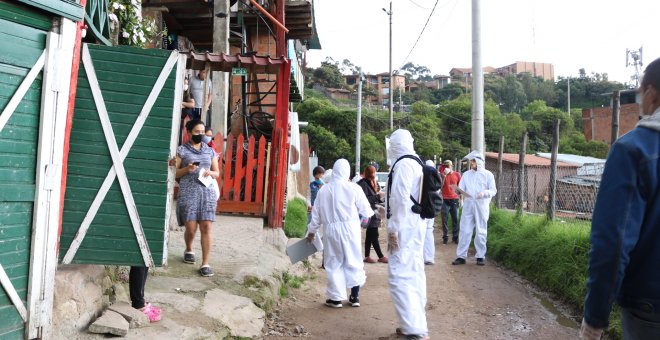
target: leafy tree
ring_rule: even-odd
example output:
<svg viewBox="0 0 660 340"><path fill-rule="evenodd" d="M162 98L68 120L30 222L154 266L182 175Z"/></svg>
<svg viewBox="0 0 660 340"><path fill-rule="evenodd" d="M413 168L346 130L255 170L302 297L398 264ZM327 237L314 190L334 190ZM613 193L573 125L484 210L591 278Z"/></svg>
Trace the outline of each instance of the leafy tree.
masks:
<svg viewBox="0 0 660 340"><path fill-rule="evenodd" d="M375 161L379 164L386 164L386 150L384 140L384 138L380 139L374 135L370 133L363 133L361 136L361 143L360 162L363 168L371 161ZM360 169L361 172L364 169Z"/></svg>
<svg viewBox="0 0 660 340"><path fill-rule="evenodd" d="M334 63L328 60L322 62L320 67L313 69L309 69L307 73L308 77L307 82L307 86L311 87L316 84L326 87L333 88L342 88L345 84L345 80L339 68L339 64L335 62Z"/></svg>
<svg viewBox="0 0 660 340"><path fill-rule="evenodd" d="M573 121L567 113L558 109L547 106L542 100L537 100L526 106L522 111L522 118L527 121L528 141L529 141L528 148L530 152L549 152L552 144L552 134L554 122L558 119L561 121L560 126L560 137L564 136L573 131L574 132Z"/></svg>
<svg viewBox="0 0 660 340"><path fill-rule="evenodd" d="M354 159L354 154L349 144L345 139L337 137L334 133L323 127L311 122L302 131L308 134L309 138L310 149L315 150L317 153L319 160L319 164L327 168L331 168L336 160L340 158L345 158L349 160Z"/></svg>
<svg viewBox="0 0 660 340"><path fill-rule="evenodd" d="M440 121L436 115L434 108L431 104L424 102L418 102L412 105L411 122L406 127L411 133L415 141L415 151L427 159L433 159L433 155L440 155L442 152L442 145L440 141Z"/></svg>
<svg viewBox="0 0 660 340"><path fill-rule="evenodd" d="M440 89L433 90L432 93L433 100L431 102L436 104L441 102L455 99L465 93L465 88L457 83L451 83Z"/></svg>
<svg viewBox="0 0 660 340"><path fill-rule="evenodd" d="M584 135L581 133L576 131L560 139L559 152L599 158L604 159L607 157L609 147L606 143L598 141L586 141Z"/></svg>

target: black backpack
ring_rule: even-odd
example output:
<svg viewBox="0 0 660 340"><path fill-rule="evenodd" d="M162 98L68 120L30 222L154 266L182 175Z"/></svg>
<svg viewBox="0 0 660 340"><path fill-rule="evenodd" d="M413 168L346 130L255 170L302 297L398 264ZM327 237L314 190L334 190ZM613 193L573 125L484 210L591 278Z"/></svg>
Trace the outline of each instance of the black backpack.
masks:
<svg viewBox="0 0 660 340"><path fill-rule="evenodd" d="M434 218L440 213L442 206L442 198L439 191L442 187L442 180L437 170L433 166L425 165L419 157L411 155L404 155L396 160L388 177L388 184L387 193L388 197L387 216L389 219L391 215L389 207L389 196L391 191L392 177L395 166L401 159L405 158L414 159L422 166L423 174L423 180L421 190L421 202L418 202L416 198L411 195L410 197L414 204L412 208L413 212L420 215L423 219L430 219Z"/></svg>

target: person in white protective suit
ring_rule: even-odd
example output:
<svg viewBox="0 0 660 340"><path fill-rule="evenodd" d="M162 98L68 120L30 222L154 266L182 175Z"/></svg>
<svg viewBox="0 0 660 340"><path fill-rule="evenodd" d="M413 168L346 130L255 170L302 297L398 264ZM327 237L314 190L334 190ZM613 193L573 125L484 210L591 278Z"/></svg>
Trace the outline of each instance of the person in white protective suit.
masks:
<svg viewBox="0 0 660 340"><path fill-rule="evenodd" d="M487 224L489 216L489 207L491 199L497 192L494 177L492 173L485 169L485 161L483 155L477 151L473 151L463 158L469 161L470 169L464 173L458 187L464 197L464 202L460 222L459 242L457 248L457 257L451 264L456 265L466 264L469 246L472 238L473 230L476 230L474 245L476 249L476 265L485 265L485 257L487 248L486 244L487 240Z"/></svg>
<svg viewBox="0 0 660 340"><path fill-rule="evenodd" d="M426 278L424 270L423 248L427 227L427 222L411 210L413 202L409 196L418 197L420 192L423 173L420 164L413 159L403 158L395 164L391 170L391 186L387 189L388 195L388 250L390 254L388 269L388 281L396 313L399 319L399 326L396 330L397 334L405 336L409 339L428 339L427 335L428 331L425 308L427 300L426 293ZM413 144L413 138L408 130L398 129L391 135L389 140L388 157L392 164L403 155L415 155Z"/></svg>
<svg viewBox="0 0 660 340"><path fill-rule="evenodd" d="M423 251L424 265L431 265L435 264L435 250L434 237L433 235L435 219L433 218L423 220L426 222L426 231ZM436 167L435 163L428 159L425 163L429 166Z"/></svg>
<svg viewBox="0 0 660 340"><path fill-rule="evenodd" d="M351 294L348 300L353 307L359 307L359 288L365 284L366 278L361 251L361 228L359 215L368 218L374 215L369 203L360 186L349 181L350 171L350 165L346 159L338 159L334 165L331 180L319 190L312 211L312 217L308 229L307 241L312 242L320 227L323 226L323 240L324 257L323 262L327 276L326 299L325 304L330 307L338 308L342 307L342 301L347 300L346 289L351 288Z"/></svg>

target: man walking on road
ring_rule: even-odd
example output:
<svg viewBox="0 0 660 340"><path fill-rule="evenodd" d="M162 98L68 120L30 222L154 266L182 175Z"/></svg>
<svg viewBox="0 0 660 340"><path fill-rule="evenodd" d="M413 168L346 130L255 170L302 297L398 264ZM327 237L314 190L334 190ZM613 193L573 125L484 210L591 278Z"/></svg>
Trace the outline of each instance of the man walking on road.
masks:
<svg viewBox="0 0 660 340"><path fill-rule="evenodd" d="M647 65L641 85L638 90L641 113L647 116L638 123L636 128L617 140L611 147L602 177L592 220L587 287L584 315L580 335L582 339L599 339L607 326L612 304L615 300L621 308L621 318L624 339L660 339L660 271L658 265L660 258L660 167L660 58Z"/></svg>
<svg viewBox="0 0 660 340"><path fill-rule="evenodd" d="M312 217L308 229L307 240L312 243L319 228L323 225L323 247L324 251L323 262L327 274L326 305L335 308L342 308L342 301L347 299L346 292L347 288L351 288L351 295L348 302L354 307L359 307L359 288L365 284L366 278L361 251L361 236L360 215L369 218L375 214L359 185L349 182L350 166L347 160L339 159L334 164L331 181L319 189L312 211Z"/></svg>
<svg viewBox="0 0 660 340"><path fill-rule="evenodd" d="M452 228L452 241L456 244L458 244L459 234L458 213L459 207L459 197L455 190L451 186L458 186L460 182L461 176L459 172L453 171L453 165L451 160L444 160L442 195L443 201L442 210L443 245L448 243L448 222L449 216L451 216Z"/></svg>
<svg viewBox="0 0 660 340"><path fill-rule="evenodd" d="M460 265L465 264L468 254L468 249L472 238L473 230L477 230L474 242L476 250L476 265L485 265L485 261L487 236L487 224L489 216L489 206L491 199L496 193L495 181L492 173L485 169L485 163L484 158L479 151L473 151L463 158L469 160L470 169L464 173L458 187L464 196L464 204L460 222L460 230L459 241L456 252L457 257L452 263L452 265Z"/></svg>
<svg viewBox="0 0 660 340"><path fill-rule="evenodd" d="M423 248L426 231L426 223L419 214L412 211L413 203L410 197L418 197L420 192L423 174L422 167L418 162L409 158L398 159L405 155L416 155L413 146L413 138L408 130L398 129L390 136L390 146L388 150L388 158L393 162L397 159L391 170L391 181L387 190L388 202L388 249L390 253L388 271L388 281L396 313L399 319L400 327L396 329L397 334L405 335L408 339L428 339L427 335L428 331L425 309L426 301L426 278L424 270Z"/></svg>

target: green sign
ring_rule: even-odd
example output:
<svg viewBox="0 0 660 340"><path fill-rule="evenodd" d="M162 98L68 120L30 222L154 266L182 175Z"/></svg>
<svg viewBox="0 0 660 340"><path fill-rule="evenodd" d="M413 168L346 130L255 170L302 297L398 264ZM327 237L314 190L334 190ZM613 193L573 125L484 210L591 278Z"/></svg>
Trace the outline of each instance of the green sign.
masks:
<svg viewBox="0 0 660 340"><path fill-rule="evenodd" d="M247 76L247 69L243 68L232 68L232 75L245 76Z"/></svg>

